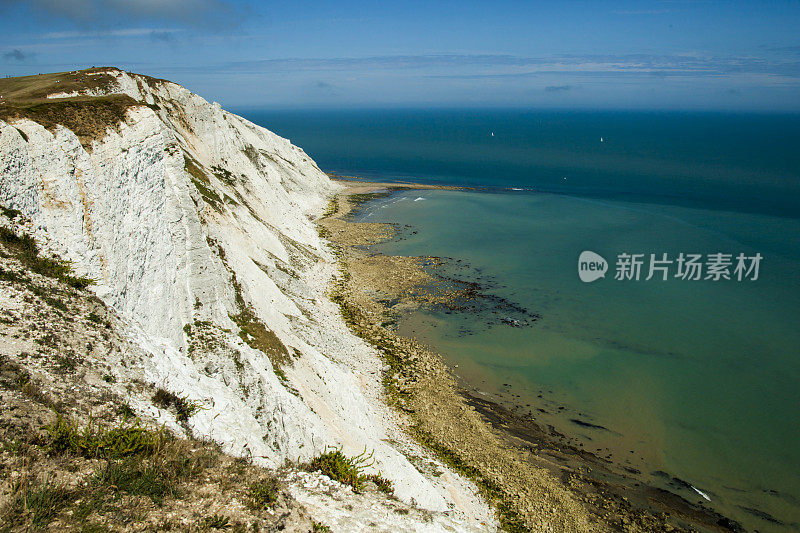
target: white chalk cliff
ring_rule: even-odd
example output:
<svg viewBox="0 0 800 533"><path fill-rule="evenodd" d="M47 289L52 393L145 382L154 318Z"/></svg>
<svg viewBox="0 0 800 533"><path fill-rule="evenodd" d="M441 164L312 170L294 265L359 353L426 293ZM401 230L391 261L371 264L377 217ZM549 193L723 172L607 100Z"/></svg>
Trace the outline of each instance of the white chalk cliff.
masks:
<svg viewBox="0 0 800 533"><path fill-rule="evenodd" d="M97 280L92 290L126 320L128 336L144 355L137 365L115 368L121 388L137 380L165 388L202 405L184 427L144 398L131 397L131 406L176 431L213 439L227 452L273 467L313 457L333 445L350 455L374 451L374 470L393 480L398 498L432 512L432 521L422 524L401 516L346 509L347 501L326 497L310 474L298 474L293 495L345 530L378 527L402 530L483 530L495 527L492 515L470 484L440 464L441 477L422 473L406 457L426 454L399 430L393 412L382 403L379 354L349 331L326 292L337 262L313 225L337 187L300 148L267 130L230 113L175 84L111 69L115 82L101 94L127 94L140 104L129 107L124 121L84 144L64 125L50 130L28 119L0 122L0 204L21 211L43 248L71 261L77 273ZM259 346L258 332L272 344Z"/></svg>

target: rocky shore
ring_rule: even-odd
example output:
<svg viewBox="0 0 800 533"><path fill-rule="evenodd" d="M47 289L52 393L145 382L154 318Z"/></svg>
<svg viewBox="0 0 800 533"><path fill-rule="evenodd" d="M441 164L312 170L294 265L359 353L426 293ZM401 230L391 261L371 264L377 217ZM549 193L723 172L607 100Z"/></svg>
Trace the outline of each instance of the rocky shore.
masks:
<svg viewBox="0 0 800 533"><path fill-rule="evenodd" d="M711 510L688 501L674 493L642 483L633 472L573 445L566 436L482 395L447 367L442 356L414 339L398 335L393 327L398 315L423 306L464 299L462 286L441 282L434 269L442 260L434 257L400 257L371 253L369 245L393 238L399 229L390 224L355 222L350 215L363 203L400 190L446 188L408 183L372 183L350 178L337 180L345 187L332 201L325 215L318 223L321 235L333 242L340 260L340 273L331 294L352 330L384 353L383 380L388 401L402 413L406 430L453 468L473 480L498 511L502 527L509 531L618 531L740 530L740 526Z"/></svg>

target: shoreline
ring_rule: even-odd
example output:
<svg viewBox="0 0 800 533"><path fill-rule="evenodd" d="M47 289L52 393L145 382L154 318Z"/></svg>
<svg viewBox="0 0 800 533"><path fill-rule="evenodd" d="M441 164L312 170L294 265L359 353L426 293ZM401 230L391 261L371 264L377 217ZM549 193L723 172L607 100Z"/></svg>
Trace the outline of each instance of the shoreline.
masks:
<svg viewBox="0 0 800 533"><path fill-rule="evenodd" d="M739 530L741 526L706 507L690 503L678 494L647 484L620 466L572 445L551 426L547 428L489 396L482 397L474 386L456 375L440 355L412 338L402 337L390 328L400 300L403 313L430 302L420 297L417 287L437 282L428 270L439 258L425 257L414 258L371 254L365 247L394 238L397 230L389 223L353 222L348 216L364 202L402 190L477 190L472 188L399 182L376 182L353 177L331 176L345 188L331 201L331 206L318 223L321 233L338 248L342 273L332 293L352 331L381 350L388 362L383 379L388 403L404 414L408 432L460 472L477 483L486 498L497 510L504 528L513 532L551 527L565 531L594 531L598 530L659 531L688 530L698 527L719 531ZM460 296L443 290L443 301Z"/></svg>

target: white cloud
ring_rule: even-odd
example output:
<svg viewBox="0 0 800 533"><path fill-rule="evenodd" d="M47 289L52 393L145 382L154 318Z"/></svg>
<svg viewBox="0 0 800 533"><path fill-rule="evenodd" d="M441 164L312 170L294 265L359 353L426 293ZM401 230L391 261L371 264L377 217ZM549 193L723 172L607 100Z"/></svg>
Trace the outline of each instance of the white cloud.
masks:
<svg viewBox="0 0 800 533"><path fill-rule="evenodd" d="M185 31L177 28L126 28L128 29L85 31L68 31L45 33L42 37L46 39L76 39L94 37L129 37L148 36L154 33L171 33Z"/></svg>

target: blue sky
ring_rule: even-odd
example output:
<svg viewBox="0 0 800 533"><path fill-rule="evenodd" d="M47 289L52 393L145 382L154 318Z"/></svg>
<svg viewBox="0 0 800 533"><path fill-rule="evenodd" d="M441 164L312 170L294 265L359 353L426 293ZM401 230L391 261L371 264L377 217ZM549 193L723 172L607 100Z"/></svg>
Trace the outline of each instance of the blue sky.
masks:
<svg viewBox="0 0 800 533"><path fill-rule="evenodd" d="M479 107L702 109L800 111L800 2L671 1L639 2L416 2L329 2L304 0L293 2L241 2L217 0L0 0L0 75L20 75L106 65L169 79L227 107Z"/></svg>

